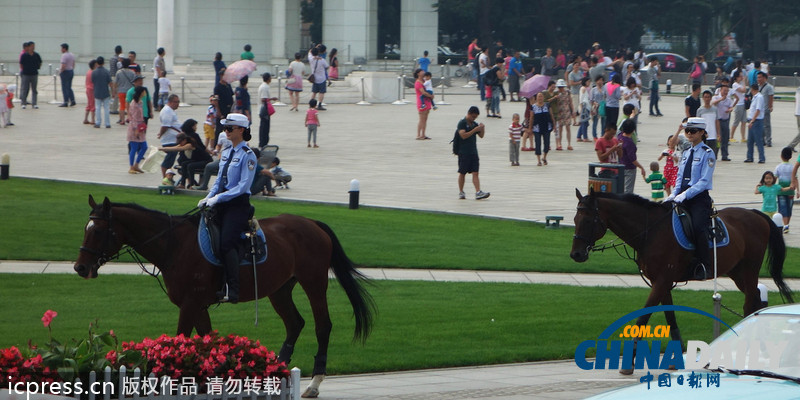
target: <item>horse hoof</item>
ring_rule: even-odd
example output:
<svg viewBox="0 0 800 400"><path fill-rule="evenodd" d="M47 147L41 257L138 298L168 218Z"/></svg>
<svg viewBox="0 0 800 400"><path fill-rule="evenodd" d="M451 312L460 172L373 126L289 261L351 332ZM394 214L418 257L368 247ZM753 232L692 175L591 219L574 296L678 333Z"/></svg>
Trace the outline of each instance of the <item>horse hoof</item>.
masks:
<svg viewBox="0 0 800 400"><path fill-rule="evenodd" d="M632 375L633 373L633 369L622 369L618 372L622 375Z"/></svg>
<svg viewBox="0 0 800 400"><path fill-rule="evenodd" d="M315 388L310 387L305 390L305 392L300 396L303 398L317 398L319 395L319 390Z"/></svg>

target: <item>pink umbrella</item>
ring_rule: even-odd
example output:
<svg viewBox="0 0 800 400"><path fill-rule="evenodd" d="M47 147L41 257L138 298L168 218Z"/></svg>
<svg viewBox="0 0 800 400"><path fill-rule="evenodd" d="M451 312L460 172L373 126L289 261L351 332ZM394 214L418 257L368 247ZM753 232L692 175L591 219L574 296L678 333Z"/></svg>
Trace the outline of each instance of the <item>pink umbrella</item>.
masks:
<svg viewBox="0 0 800 400"><path fill-rule="evenodd" d="M223 78L226 82L231 83L235 82L255 71L257 67L256 63L252 61L248 60L241 60L233 63L227 66L224 73Z"/></svg>
<svg viewBox="0 0 800 400"><path fill-rule="evenodd" d="M550 80L550 76L538 74L528 79L523 83L519 92L519 96L531 99L540 92L544 91L547 87Z"/></svg>

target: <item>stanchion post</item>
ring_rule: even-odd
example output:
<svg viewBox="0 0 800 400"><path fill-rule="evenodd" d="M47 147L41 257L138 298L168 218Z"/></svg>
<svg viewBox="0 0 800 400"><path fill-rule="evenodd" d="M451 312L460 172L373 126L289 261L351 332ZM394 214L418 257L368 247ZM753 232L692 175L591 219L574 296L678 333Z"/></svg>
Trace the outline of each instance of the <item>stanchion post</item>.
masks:
<svg viewBox="0 0 800 400"><path fill-rule="evenodd" d="M439 87L441 88L441 101L436 102L436 105L450 105L451 103L446 102L445 99L445 88L446 90L447 86L445 83L445 77L443 76L441 77L442 81Z"/></svg>
<svg viewBox="0 0 800 400"><path fill-rule="evenodd" d="M402 88L403 84L402 81L404 77L405 76L399 76L397 77L398 81L398 99L391 104L396 105L404 105L407 104L403 101L402 96Z"/></svg>
<svg viewBox="0 0 800 400"><path fill-rule="evenodd" d="M20 104L21 100L19 97L20 90L19 81L20 76L19 72L17 73L15 73L15 84L17 88L17 91L15 96L12 102L16 102Z"/></svg>
<svg viewBox="0 0 800 400"><path fill-rule="evenodd" d="M722 297L720 293L715 293L712 297L714 302L714 315L717 319L714 320L713 331L713 338L716 339L720 334L720 324L718 319L721 318L721 297Z"/></svg>
<svg viewBox="0 0 800 400"><path fill-rule="evenodd" d="M371 105L371 103L367 102L365 98L365 85L364 78L363 76L360 78L361 82L362 100L355 104L358 105Z"/></svg>
<svg viewBox="0 0 800 400"><path fill-rule="evenodd" d="M57 92L58 94L57 79L57 74L52 72L52 64L49 64L50 70L51 75L53 76L54 88L54 99L47 103L52 104L61 104L61 103L58 99Z"/></svg>
<svg viewBox="0 0 800 400"><path fill-rule="evenodd" d="M185 90L185 77L183 76L179 79L181 79L181 98L180 96L181 101L179 105L181 106L179 107L191 107L192 105L186 101Z"/></svg>
<svg viewBox="0 0 800 400"><path fill-rule="evenodd" d="M349 198L349 209L359 209L360 186L360 182L356 179L352 179L350 183Z"/></svg>
<svg viewBox="0 0 800 400"><path fill-rule="evenodd" d="M0 180L7 180L9 179L10 167L10 155L6 153L5 152L0 159Z"/></svg>
<svg viewBox="0 0 800 400"><path fill-rule="evenodd" d="M287 104L282 102L281 99L282 78L280 74L278 74L277 77L277 82L278 92L277 101L272 103L273 106L286 106Z"/></svg>
<svg viewBox="0 0 800 400"><path fill-rule="evenodd" d="M5 76L6 70L5 65L4 63L0 63L0 73L4 76Z"/></svg>

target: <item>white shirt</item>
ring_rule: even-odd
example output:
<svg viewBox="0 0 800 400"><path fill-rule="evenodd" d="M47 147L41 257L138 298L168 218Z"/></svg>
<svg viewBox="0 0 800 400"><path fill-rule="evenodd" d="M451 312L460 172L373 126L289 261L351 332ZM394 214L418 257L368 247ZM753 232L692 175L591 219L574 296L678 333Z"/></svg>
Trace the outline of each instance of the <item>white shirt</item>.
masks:
<svg viewBox="0 0 800 400"><path fill-rule="evenodd" d="M701 106L697 111L697 116L705 119L707 136L708 140L716 140L718 135L717 134L716 124L717 118L717 106L711 106L708 108Z"/></svg>
<svg viewBox="0 0 800 400"><path fill-rule="evenodd" d="M480 75L484 75L490 68L489 66L488 68L489 62L489 57L485 53L481 53L479 57L479 64L480 68L479 71Z"/></svg>
<svg viewBox="0 0 800 400"><path fill-rule="evenodd" d="M751 105L748 111L748 120L752 120L756 110L760 110L758 117L756 119L760 120L764 118L765 114L765 105L764 96L759 92L753 96L751 101Z"/></svg>
<svg viewBox="0 0 800 400"><path fill-rule="evenodd" d="M160 111L159 117L162 127L169 127L160 138L160 142L162 146L177 143L177 135L180 131L181 124L177 116L176 112L167 105Z"/></svg>
<svg viewBox="0 0 800 400"><path fill-rule="evenodd" d="M217 145L220 146L220 149L224 149L229 146L233 144L232 143L227 137L227 133L225 131L221 131L219 135L217 141Z"/></svg>
<svg viewBox="0 0 800 400"><path fill-rule="evenodd" d="M737 89L744 87L746 91L747 89L744 84L740 84L739 82L734 82L731 90L738 100L736 105L737 107L741 106L744 107L745 93L746 92L741 92Z"/></svg>
<svg viewBox="0 0 800 400"><path fill-rule="evenodd" d="M270 94L270 90L269 86L266 82L262 82L258 89L258 95L260 100L263 99L267 99L271 98Z"/></svg>
<svg viewBox="0 0 800 400"><path fill-rule="evenodd" d="M320 83L325 82L326 78L326 72L328 67L327 60L317 57L310 61L309 66L311 70L311 74L313 74L315 78L315 82Z"/></svg>

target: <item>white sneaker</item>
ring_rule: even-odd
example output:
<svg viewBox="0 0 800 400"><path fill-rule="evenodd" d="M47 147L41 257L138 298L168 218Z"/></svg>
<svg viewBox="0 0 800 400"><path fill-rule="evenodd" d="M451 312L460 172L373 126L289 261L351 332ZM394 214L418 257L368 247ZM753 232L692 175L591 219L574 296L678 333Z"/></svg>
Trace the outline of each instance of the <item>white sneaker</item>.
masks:
<svg viewBox="0 0 800 400"><path fill-rule="evenodd" d="M463 199L467 198L465 196L465 192L461 191L460 193L459 191L459 199Z"/></svg>
<svg viewBox="0 0 800 400"><path fill-rule="evenodd" d="M475 196L476 200L479 200L488 198L490 195L490 193L488 192L478 191Z"/></svg>

